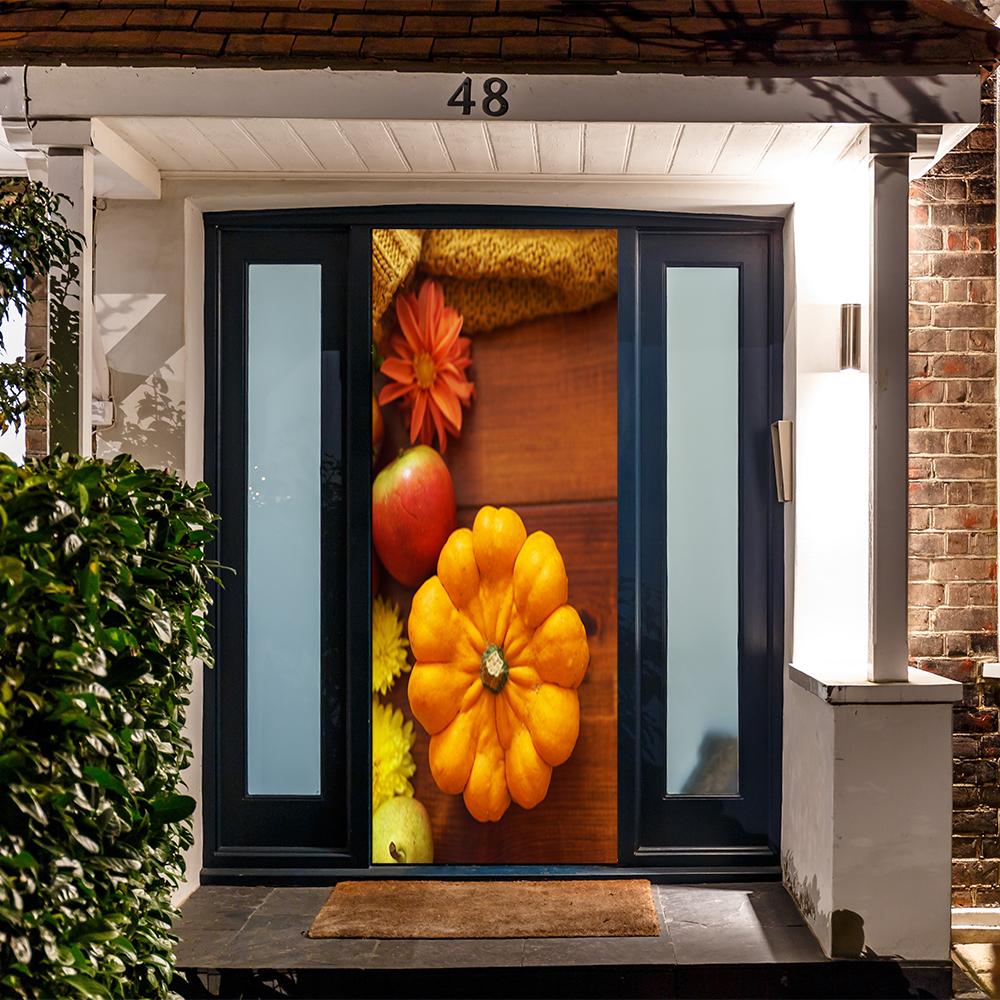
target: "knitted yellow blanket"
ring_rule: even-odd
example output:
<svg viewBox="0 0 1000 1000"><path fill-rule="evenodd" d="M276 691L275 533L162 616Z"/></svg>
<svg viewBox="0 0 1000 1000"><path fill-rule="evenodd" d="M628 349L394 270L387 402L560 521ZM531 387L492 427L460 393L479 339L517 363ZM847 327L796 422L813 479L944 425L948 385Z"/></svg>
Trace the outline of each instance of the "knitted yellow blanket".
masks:
<svg viewBox="0 0 1000 1000"><path fill-rule="evenodd" d="M443 287L446 302L464 316L463 332L474 334L544 316L585 309L614 295L617 290L617 231L611 230L441 229L423 230L373 230L372 299L374 337L381 340L381 320L397 291L416 271L434 277Z"/></svg>

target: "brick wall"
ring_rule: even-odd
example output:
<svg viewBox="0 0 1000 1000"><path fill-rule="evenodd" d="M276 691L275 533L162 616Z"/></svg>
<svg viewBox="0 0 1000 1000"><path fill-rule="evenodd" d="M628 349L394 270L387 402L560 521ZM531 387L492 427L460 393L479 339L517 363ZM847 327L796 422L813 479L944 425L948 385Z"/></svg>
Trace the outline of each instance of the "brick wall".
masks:
<svg viewBox="0 0 1000 1000"><path fill-rule="evenodd" d="M953 899L955 905L1000 905L1000 787L997 783L998 735L998 683L981 681L980 664L997 657L996 342L996 144L993 81L984 90L983 123L910 191L910 654L915 665L963 682L965 695L954 716L954 778Z"/></svg>
<svg viewBox="0 0 1000 1000"><path fill-rule="evenodd" d="M47 297L47 283L43 280L37 282L33 289L35 300L28 310L26 328L26 356L29 362L41 362L48 356ZM27 413L25 433L26 437L26 458L39 457L48 454L48 416L47 407Z"/></svg>

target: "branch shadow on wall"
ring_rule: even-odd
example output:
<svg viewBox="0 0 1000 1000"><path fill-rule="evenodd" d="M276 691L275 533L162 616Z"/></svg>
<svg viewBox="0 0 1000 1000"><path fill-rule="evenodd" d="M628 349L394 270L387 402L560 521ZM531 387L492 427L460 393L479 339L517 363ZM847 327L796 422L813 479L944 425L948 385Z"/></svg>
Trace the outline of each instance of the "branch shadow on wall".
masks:
<svg viewBox="0 0 1000 1000"><path fill-rule="evenodd" d="M127 412L116 402L116 423L100 432L101 441L113 450L130 454L147 467L155 467L182 472L184 464L185 403L173 400L164 372L171 373L171 369L167 366L148 378L143 386L133 392L117 393L122 373L111 371L112 391L115 399L130 398L130 403Z"/></svg>

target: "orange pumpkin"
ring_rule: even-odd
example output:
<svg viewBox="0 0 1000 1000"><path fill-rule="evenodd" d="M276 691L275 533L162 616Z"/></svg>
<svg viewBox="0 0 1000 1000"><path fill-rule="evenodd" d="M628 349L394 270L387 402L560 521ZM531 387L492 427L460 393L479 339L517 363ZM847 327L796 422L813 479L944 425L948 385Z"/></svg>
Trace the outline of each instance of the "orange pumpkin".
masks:
<svg viewBox="0 0 1000 1000"><path fill-rule="evenodd" d="M414 716L430 735L429 766L437 786L447 794L462 794L469 813L480 822L500 820L512 800L529 810L547 795L553 768L569 759L579 735L580 709L577 689L588 668L589 650L585 629L577 612L567 602L568 582L563 560L552 537L539 530L528 537L522 519L511 509L485 506L477 513L473 528L453 531L440 552L436 575L426 580L414 596L408 623L410 645L415 661L408 684L409 703Z"/></svg>

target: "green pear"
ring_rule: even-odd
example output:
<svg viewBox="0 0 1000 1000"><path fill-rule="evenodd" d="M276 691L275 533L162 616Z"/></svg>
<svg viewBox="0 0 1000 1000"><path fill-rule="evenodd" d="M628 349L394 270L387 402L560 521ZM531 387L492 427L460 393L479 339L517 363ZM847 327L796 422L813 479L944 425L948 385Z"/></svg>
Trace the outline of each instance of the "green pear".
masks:
<svg viewBox="0 0 1000 1000"><path fill-rule="evenodd" d="M433 863L433 844L430 820L426 809L421 802L411 797L397 796L384 802L374 814L372 824L372 864L391 864L395 863L428 864Z"/></svg>

